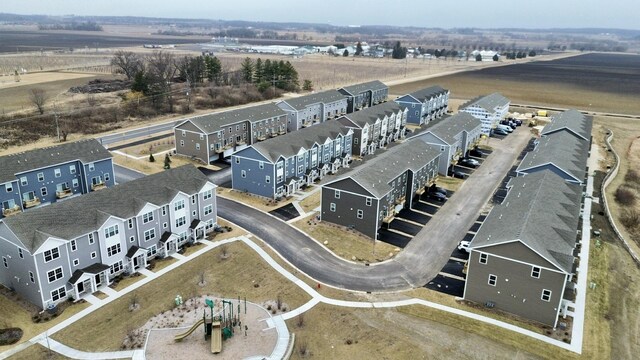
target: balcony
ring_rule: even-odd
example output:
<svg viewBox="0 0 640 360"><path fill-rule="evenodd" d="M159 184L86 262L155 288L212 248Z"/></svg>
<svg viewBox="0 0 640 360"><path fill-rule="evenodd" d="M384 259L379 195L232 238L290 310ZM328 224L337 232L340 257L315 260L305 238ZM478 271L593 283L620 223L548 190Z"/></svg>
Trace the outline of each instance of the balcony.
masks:
<svg viewBox="0 0 640 360"><path fill-rule="evenodd" d="M32 198L34 199L23 200L23 206L25 209L34 207L40 205L41 203L40 199L37 197Z"/></svg>
<svg viewBox="0 0 640 360"><path fill-rule="evenodd" d="M286 134L286 129L280 129L282 130L278 131L278 135L282 135Z"/></svg>
<svg viewBox="0 0 640 360"><path fill-rule="evenodd" d="M417 195L421 195L425 193L425 189L424 187L420 187L416 190L415 194Z"/></svg>
<svg viewBox="0 0 640 360"><path fill-rule="evenodd" d="M73 193L71 189L62 189L64 190L56 191L56 198L58 199L62 199L71 196Z"/></svg>
<svg viewBox="0 0 640 360"><path fill-rule="evenodd" d="M102 189L106 188L106 184L103 182L95 184L93 184L91 185L91 189L94 191L102 190Z"/></svg>
<svg viewBox="0 0 640 360"><path fill-rule="evenodd" d="M241 140L237 140L235 144L236 146L238 145L242 145L246 143L246 140L244 139L239 139Z"/></svg>
<svg viewBox="0 0 640 360"><path fill-rule="evenodd" d="M404 204L406 200L406 196L403 196L395 200L395 204L397 205L401 205Z"/></svg>
<svg viewBox="0 0 640 360"><path fill-rule="evenodd" d="M3 217L4 216L6 217L20 213L23 210L18 206L16 205L11 208L5 209L2 210Z"/></svg>
<svg viewBox="0 0 640 360"><path fill-rule="evenodd" d="M275 132L272 132L269 134L271 138L277 137L279 135L278 133L274 131Z"/></svg>

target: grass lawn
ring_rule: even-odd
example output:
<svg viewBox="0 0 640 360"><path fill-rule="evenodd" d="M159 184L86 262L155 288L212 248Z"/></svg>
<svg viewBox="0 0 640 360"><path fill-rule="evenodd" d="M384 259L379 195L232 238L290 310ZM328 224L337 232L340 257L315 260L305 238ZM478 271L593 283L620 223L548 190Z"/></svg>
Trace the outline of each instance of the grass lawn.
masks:
<svg viewBox="0 0 640 360"><path fill-rule="evenodd" d="M143 275L138 273L136 276L125 276L114 286L111 287L116 291L120 291L129 286L147 277Z"/></svg>
<svg viewBox="0 0 640 360"><path fill-rule="evenodd" d="M219 233L212 233L216 235L211 241L215 242L216 241L227 239L247 234L248 233L234 224L227 221L219 217L217 219L217 224L222 227L229 226L233 229L229 232Z"/></svg>
<svg viewBox="0 0 640 360"><path fill-rule="evenodd" d="M71 359L64 356L53 351L49 352L47 348L38 344L35 344L22 351L8 358L10 360L30 360L39 359L56 360L60 360Z"/></svg>
<svg viewBox="0 0 640 360"><path fill-rule="evenodd" d="M155 261L155 265L152 271L154 272L158 272L164 268L178 261L176 258L170 257L165 257L167 258L157 259Z"/></svg>
<svg viewBox="0 0 640 360"><path fill-rule="evenodd" d="M218 187L217 195L222 197L240 202L240 203L251 206L260 210L267 212L274 210L290 203L295 199L293 197L279 201L275 201L271 199L249 193L234 190L222 187Z"/></svg>
<svg viewBox="0 0 640 360"><path fill-rule="evenodd" d="M55 339L71 347L86 351L113 351L119 349L127 332L143 325L149 318L173 307L173 300L177 293L185 299L204 294L233 297L246 296L247 300L258 303L274 299L279 295L293 309L308 301L310 297L296 286L274 271L257 255L245 245L239 242L227 245L228 258L221 260L221 249L214 249L179 267L131 293L109 304L54 335ZM129 305L134 294L141 308L133 312L129 311ZM203 271L206 283L204 287L197 286Z"/></svg>
<svg viewBox="0 0 640 360"><path fill-rule="evenodd" d="M164 156L160 156L154 160L156 162L149 162L147 158L137 160L137 159L130 158L116 153L112 153L113 157L113 162L119 165L147 174L152 174L164 171ZM202 165L199 163L180 156L171 156L171 167L174 168L188 164L192 164L196 166ZM124 148L122 151L126 153Z"/></svg>
<svg viewBox="0 0 640 360"><path fill-rule="evenodd" d="M321 195L321 191L317 191L317 192L300 201L300 205L303 209L305 212L309 213L320 206Z"/></svg>
<svg viewBox="0 0 640 360"><path fill-rule="evenodd" d="M457 191L463 183L463 180L461 179L450 177L439 176L437 180L436 181L436 185L452 191Z"/></svg>
<svg viewBox="0 0 640 360"><path fill-rule="evenodd" d="M373 239L364 236L355 232L346 230L345 228L323 222L311 221L315 215L311 215L292 224L309 235L317 241L323 243L328 242L326 246L337 255L345 259L352 260L354 256L358 262L376 262L383 261L390 258L389 254L396 254L396 247L380 241L376 241L374 254ZM313 224L308 224L310 220Z"/></svg>
<svg viewBox="0 0 640 360"><path fill-rule="evenodd" d="M104 299L108 297L108 295L100 291L96 291L98 292L93 293L93 295L100 299Z"/></svg>
<svg viewBox="0 0 640 360"><path fill-rule="evenodd" d="M188 256L203 248L205 245L202 243L197 243L187 248L186 247L184 253L181 255L185 256Z"/></svg>

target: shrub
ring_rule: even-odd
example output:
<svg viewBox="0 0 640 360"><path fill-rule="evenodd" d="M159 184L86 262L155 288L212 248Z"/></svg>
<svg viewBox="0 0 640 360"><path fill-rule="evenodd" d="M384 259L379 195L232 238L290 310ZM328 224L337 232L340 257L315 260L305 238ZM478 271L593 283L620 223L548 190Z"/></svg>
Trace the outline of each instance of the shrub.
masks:
<svg viewBox="0 0 640 360"><path fill-rule="evenodd" d="M633 183L640 183L640 174L635 170L629 170L625 176L625 181Z"/></svg>
<svg viewBox="0 0 640 360"><path fill-rule="evenodd" d="M625 210L622 215L621 214L620 220L623 225L630 230L633 230L637 228L640 224L640 215L637 210L632 209L630 210Z"/></svg>
<svg viewBox="0 0 640 360"><path fill-rule="evenodd" d="M615 200L622 205L630 206L635 204L636 200L636 195L634 191L630 188L629 187L621 186L616 190L615 195Z"/></svg>

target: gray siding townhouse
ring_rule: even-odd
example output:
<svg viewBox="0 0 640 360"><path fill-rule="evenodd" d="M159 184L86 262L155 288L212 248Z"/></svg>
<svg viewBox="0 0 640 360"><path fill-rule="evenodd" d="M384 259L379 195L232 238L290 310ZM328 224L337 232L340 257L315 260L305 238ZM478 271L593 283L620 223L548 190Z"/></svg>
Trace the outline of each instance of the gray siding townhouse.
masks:
<svg viewBox="0 0 640 360"><path fill-rule="evenodd" d="M147 266L149 260L155 257L166 257L178 251L183 244L200 240L216 225L216 186L194 166L188 165L149 176L107 189L11 216L0 222L0 254L2 261L0 268L0 284L15 291L25 299L43 309L70 298L78 300L109 285L111 279L122 273L133 273Z"/></svg>
<svg viewBox="0 0 640 360"><path fill-rule="evenodd" d="M468 262L464 299L508 312L555 328L559 315L566 315L566 311L575 299L575 287L572 281L575 273L574 250L576 246L582 197L581 185L568 183L551 171L543 171L512 179L508 185L509 191L503 202L492 209L470 244L470 256Z"/></svg>
<svg viewBox="0 0 640 360"><path fill-rule="evenodd" d="M348 167L351 160L353 131L342 126L337 122L328 122L322 124L292 132L277 138L255 144L243 150L236 153L232 156L232 188L239 191L244 191L270 198L277 198L283 196L289 196L304 186L308 185L330 173L335 173L340 167Z"/></svg>
<svg viewBox="0 0 640 360"><path fill-rule="evenodd" d="M483 122L482 129L484 134L490 135L492 129L496 127L502 119L506 117L508 113L510 104L510 100L498 93L494 93L489 95L483 96L473 99L459 107L459 112L467 112Z"/></svg>
<svg viewBox="0 0 640 360"><path fill-rule="evenodd" d="M459 113L442 120L430 128L425 132L416 136L428 144L433 145L439 148L442 154L439 163L439 173L446 176L451 165L456 164L459 158L474 147L481 140L482 130L482 125L481 121L466 113Z"/></svg>
<svg viewBox="0 0 640 360"><path fill-rule="evenodd" d="M25 210L67 199L76 196L115 185L115 180L111 154L95 139L90 139L58 145L0 157L0 202L2 209L0 219L17 214Z"/></svg>
<svg viewBox="0 0 640 360"><path fill-rule="evenodd" d="M275 104L288 113L288 131L296 131L302 128L307 127L321 123L347 113L347 97L336 90L330 90L280 101Z"/></svg>
<svg viewBox="0 0 640 360"><path fill-rule="evenodd" d="M388 97L388 87L383 83L378 80L368 82L349 86L338 89L339 92L347 96L347 113L350 113L385 102Z"/></svg>
<svg viewBox="0 0 640 360"><path fill-rule="evenodd" d="M392 221L395 215L403 209L411 207L415 197L423 193L436 179L440 153L439 149L426 144L417 138L394 147L366 163L343 178L324 184L321 191L321 220L338 224L355 229L367 236L376 239L380 228Z"/></svg>
<svg viewBox="0 0 640 360"><path fill-rule="evenodd" d="M557 114L552 117L552 121L546 125L541 133L541 136L546 136L558 132L565 131L570 133L578 138L591 143L592 117L586 116L577 110L572 109Z"/></svg>
<svg viewBox="0 0 640 360"><path fill-rule="evenodd" d="M428 124L432 120L439 118L446 113L448 106L449 94L449 90L444 89L439 86L433 86L404 95L396 99L395 102L408 109L407 123L418 125Z"/></svg>
<svg viewBox="0 0 640 360"><path fill-rule="evenodd" d="M388 102L367 108L363 110L340 117L337 121L354 131L352 151L354 156L363 156L374 153L376 149L384 147L390 142L405 138L406 132L406 122L407 110L394 102Z"/></svg>
<svg viewBox="0 0 640 360"><path fill-rule="evenodd" d="M181 122L174 128L176 150L177 154L199 159L208 164L221 158L230 156L232 153L259 141L272 137L285 134L287 130L287 113L274 104L270 103L240 109L192 117Z"/></svg>

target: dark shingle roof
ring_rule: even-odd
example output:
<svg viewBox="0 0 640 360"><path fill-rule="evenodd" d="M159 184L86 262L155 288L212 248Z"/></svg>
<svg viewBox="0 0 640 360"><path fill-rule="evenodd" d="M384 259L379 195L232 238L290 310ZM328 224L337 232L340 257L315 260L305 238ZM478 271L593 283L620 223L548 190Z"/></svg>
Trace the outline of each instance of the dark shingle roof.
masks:
<svg viewBox="0 0 640 360"><path fill-rule="evenodd" d="M0 183L11 181L16 179L16 174L24 173L31 170L77 160L87 163L108 159L113 156L95 139L88 139L79 141L66 143L55 146L42 148L0 157Z"/></svg>
<svg viewBox="0 0 640 360"><path fill-rule="evenodd" d="M379 90L385 89L389 88L383 83L378 80L372 81L343 87L342 89L354 96L358 95L360 93L370 90L374 91Z"/></svg>
<svg viewBox="0 0 640 360"><path fill-rule="evenodd" d="M216 132L229 125L244 121L253 122L270 118L282 116L286 115L286 113L272 102L267 104L257 105L234 110L214 113L198 116L188 119L201 129L209 133Z"/></svg>
<svg viewBox="0 0 640 360"><path fill-rule="evenodd" d="M348 126L348 124L355 125L360 128L362 128L367 124L374 124L377 119L381 119L394 113L397 113L403 111L401 106L394 102L388 102L377 105L352 113L346 115L337 120Z"/></svg>
<svg viewBox="0 0 640 360"><path fill-rule="evenodd" d="M93 274L97 274L110 268L109 266L101 263L95 263L93 264L88 266L82 269L74 271L73 275L72 276L68 281L70 284L74 284L84 273ZM137 249L137 246L132 247Z"/></svg>
<svg viewBox="0 0 640 360"><path fill-rule="evenodd" d="M544 136L556 132L564 130L574 133L576 136L580 136L585 140L589 141L592 129L592 118L584 115L580 112L572 109L558 114L552 117L552 121L543 128L542 135Z"/></svg>
<svg viewBox="0 0 640 360"><path fill-rule="evenodd" d="M459 134L464 131L470 132L474 129L478 128L482 126L482 122L466 112L461 112L443 119L431 127L427 129L427 133L430 132L450 145L455 143L455 137Z"/></svg>
<svg viewBox="0 0 640 360"><path fill-rule="evenodd" d="M284 156L286 158L294 156L298 154L301 148L310 149L314 143L324 144L327 138L334 139L340 134L345 135L351 130L344 127L339 123L335 121L330 121L305 128L263 141L251 145L253 148L273 162L277 161L280 156Z"/></svg>
<svg viewBox="0 0 640 360"><path fill-rule="evenodd" d="M436 85L437 86L432 86L407 94L415 98L419 101L424 102L430 99L435 96L448 92L448 90Z"/></svg>
<svg viewBox="0 0 640 360"><path fill-rule="evenodd" d="M283 101L297 110L304 110L307 106L318 103L332 103L341 100L346 99L345 95L336 90L330 90L302 96L285 100Z"/></svg>
<svg viewBox="0 0 640 360"><path fill-rule="evenodd" d="M177 168L172 169L109 188L94 192L75 198L34 209L3 219L5 223L30 252L36 251L49 236L70 240L95 230L99 227L111 216L127 219L137 215L147 202L160 206L168 203L180 192L191 194L198 192L208 181L207 177L191 164Z"/></svg>
<svg viewBox="0 0 640 360"><path fill-rule="evenodd" d="M464 104L459 107L459 109L463 109L472 106L478 106L484 109L488 112L493 112L496 107L506 105L510 103L510 100L499 93L496 92L488 95L479 97L471 100Z"/></svg>
<svg viewBox="0 0 640 360"><path fill-rule="evenodd" d="M351 173L346 176L351 178L376 197L381 198L387 194L391 189L388 183L407 170L416 171L428 164L440 155L440 151L436 148L418 139L414 139L398 145L379 155Z"/></svg>
<svg viewBox="0 0 640 360"><path fill-rule="evenodd" d="M518 172L526 172L526 170L549 164L553 164L576 179L576 181L583 182L585 177L589 148L589 142L576 137L568 132L561 131L549 134L541 138L535 149L526 155L517 169Z"/></svg>
<svg viewBox="0 0 640 360"><path fill-rule="evenodd" d="M520 241L562 270L571 273L573 261L573 251L576 239L580 213L580 206L582 191L579 185L567 183L562 178L550 171L544 171L513 178L509 184L510 190L502 204L496 205L487 217L469 246L482 251L491 252L490 248L486 247L516 240Z"/></svg>

